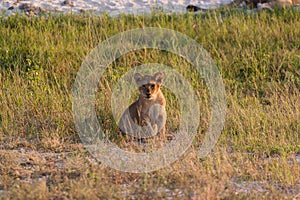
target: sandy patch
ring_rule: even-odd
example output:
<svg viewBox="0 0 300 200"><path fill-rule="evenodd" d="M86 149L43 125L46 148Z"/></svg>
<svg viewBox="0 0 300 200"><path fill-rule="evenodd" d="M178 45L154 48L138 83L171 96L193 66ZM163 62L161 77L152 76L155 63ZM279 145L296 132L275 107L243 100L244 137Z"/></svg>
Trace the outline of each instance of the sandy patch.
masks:
<svg viewBox="0 0 300 200"><path fill-rule="evenodd" d="M112 15L123 13L130 13L134 14L149 13L154 9L162 9L166 12L186 12L186 7L191 4L203 8L214 8L231 2L231 0L164 0L100 0L34 0L28 1L16 0L0 0L0 9L9 15L24 11L27 12L37 12L36 9L41 9L47 11L52 11L68 13L75 13L87 11L92 11L98 14L106 12ZM31 10L28 8L32 8Z"/></svg>

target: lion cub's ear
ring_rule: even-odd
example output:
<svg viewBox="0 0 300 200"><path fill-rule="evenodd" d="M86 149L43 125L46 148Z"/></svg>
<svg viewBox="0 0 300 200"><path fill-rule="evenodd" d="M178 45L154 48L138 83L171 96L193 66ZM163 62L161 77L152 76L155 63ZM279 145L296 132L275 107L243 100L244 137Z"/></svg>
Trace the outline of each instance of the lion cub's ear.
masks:
<svg viewBox="0 0 300 200"><path fill-rule="evenodd" d="M161 84L163 80L164 76L164 74L160 72L159 72L154 75L155 81L159 84Z"/></svg>
<svg viewBox="0 0 300 200"><path fill-rule="evenodd" d="M143 75L140 73L136 73L134 74L134 78L136 82L137 83L138 83L143 79Z"/></svg>

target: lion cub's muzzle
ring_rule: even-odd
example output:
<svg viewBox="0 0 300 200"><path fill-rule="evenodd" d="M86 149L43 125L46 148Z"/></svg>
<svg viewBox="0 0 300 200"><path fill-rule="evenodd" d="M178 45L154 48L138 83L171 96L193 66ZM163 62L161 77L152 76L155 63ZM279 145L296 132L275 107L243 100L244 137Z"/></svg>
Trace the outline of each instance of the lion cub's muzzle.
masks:
<svg viewBox="0 0 300 200"><path fill-rule="evenodd" d="M147 99L151 99L157 92L159 88L160 87L156 84L150 83L146 84L143 85L139 88L142 95Z"/></svg>

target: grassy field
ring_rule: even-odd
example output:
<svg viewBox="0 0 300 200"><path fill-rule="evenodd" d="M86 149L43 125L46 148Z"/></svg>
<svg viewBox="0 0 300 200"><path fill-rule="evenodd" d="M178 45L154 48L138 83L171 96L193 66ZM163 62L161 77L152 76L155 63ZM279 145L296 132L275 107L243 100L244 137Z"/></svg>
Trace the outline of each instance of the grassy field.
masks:
<svg viewBox="0 0 300 200"><path fill-rule="evenodd" d="M0 18L0 188L0 198L7 199L166 199L267 199L300 198L300 43L300 12L291 9L249 14L238 11L222 10L204 14L152 14L148 16L122 15L114 18L107 15L95 16L82 16L66 15L30 17L13 16ZM116 126L110 110L110 100L113 86L122 75L133 67L146 63L158 62L171 66L182 74L192 85L198 97L201 113L200 126L194 143L180 159L168 167L152 173L137 174L121 172L109 168L95 160L83 146L76 132L72 114L71 95L77 72L87 54L102 41L120 32L140 27L163 27L181 32L194 39L206 49L217 64L225 85L227 102L226 123L217 145L211 154L203 160L199 160L197 151L204 133L208 126L210 113L207 88L190 64L178 56L156 50L143 50L126 54L116 60L106 71L100 82L95 104L99 120L110 139L123 146L126 142L116 131ZM163 88L167 101L167 129L170 133L178 128L178 102L170 90Z"/></svg>

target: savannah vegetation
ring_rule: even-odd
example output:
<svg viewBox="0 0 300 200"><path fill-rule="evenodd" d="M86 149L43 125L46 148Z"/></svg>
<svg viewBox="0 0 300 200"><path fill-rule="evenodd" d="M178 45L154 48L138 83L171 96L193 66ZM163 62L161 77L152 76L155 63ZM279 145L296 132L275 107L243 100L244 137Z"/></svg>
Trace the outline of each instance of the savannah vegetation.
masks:
<svg viewBox="0 0 300 200"><path fill-rule="evenodd" d="M200 14L175 14L155 13L140 16L124 15L113 17L106 14L98 16L86 14L78 15L43 15L36 17L18 16L0 17L0 194L0 199L159 199L163 198L188 199L267 199L300 198L300 94L300 12L294 9L279 9L272 12L264 11L254 13L232 10L218 10ZM190 64L179 56L153 49L131 52L118 58L106 71L100 80L95 103L98 118L106 135L114 142L124 146L127 141L116 132L116 123L111 113L110 99L114 85L122 75L135 66L147 63L158 62L172 67L181 73L192 86L198 98L201 115L198 131L193 144L178 161L158 171L140 174L120 172L109 168L95 160L83 146L75 129L72 112L71 96L76 74L86 56L94 48L102 41L120 32L141 27L161 27L176 30L194 39L208 51L218 67L225 85L227 106L225 126L217 144L210 155L200 161L198 157L198 148L209 124L210 110L210 100L205 83ZM178 101L172 91L167 88L162 88L167 100L167 131L172 134L178 126L180 117ZM132 96L133 101L137 93Z"/></svg>

